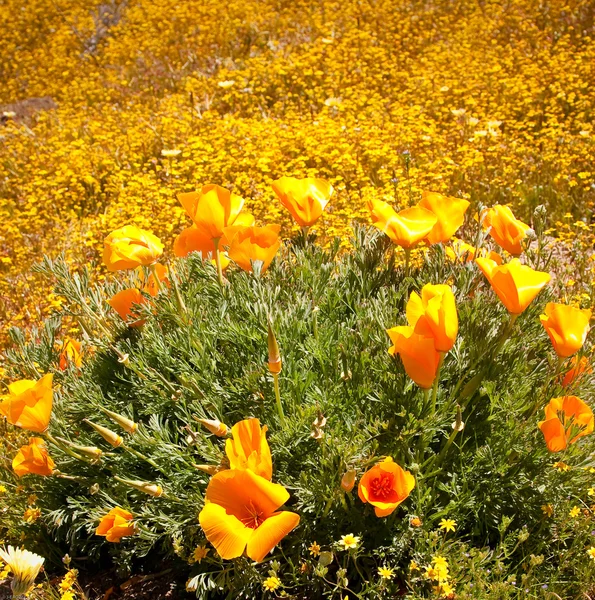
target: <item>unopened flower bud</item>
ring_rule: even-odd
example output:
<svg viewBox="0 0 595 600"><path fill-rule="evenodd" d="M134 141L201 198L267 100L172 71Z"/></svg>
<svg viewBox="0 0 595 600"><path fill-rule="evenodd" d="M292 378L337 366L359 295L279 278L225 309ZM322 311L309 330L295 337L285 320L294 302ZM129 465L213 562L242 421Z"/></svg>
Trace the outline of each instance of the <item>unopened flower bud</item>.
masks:
<svg viewBox="0 0 595 600"><path fill-rule="evenodd" d="M352 491L355 483L356 473L356 469L351 469L345 472L341 480L341 488L343 491L348 493Z"/></svg>
<svg viewBox="0 0 595 600"><path fill-rule="evenodd" d="M200 423L211 433L216 436L220 437L224 437L227 435L228 427L217 419L195 419Z"/></svg>
<svg viewBox="0 0 595 600"><path fill-rule="evenodd" d="M123 441L122 437L117 434L109 429L100 425L96 424L92 422L87 419L82 420L97 431L104 439L107 442L114 447L118 447L122 445Z"/></svg>
<svg viewBox="0 0 595 600"><path fill-rule="evenodd" d="M56 439L79 453L84 455L90 458L95 461L99 461L104 451L94 446L81 446L73 443L69 440L58 436L56 436Z"/></svg>
<svg viewBox="0 0 595 600"><path fill-rule="evenodd" d="M163 489L161 485L153 483L126 479L115 476L114 475L114 479L137 490L154 497L161 497L163 494Z"/></svg>
<svg viewBox="0 0 595 600"><path fill-rule="evenodd" d="M65 554L63 558L62 559L63 564L64 564L67 566L69 566L71 562L71 557L68 555L70 554Z"/></svg>
<svg viewBox="0 0 595 600"><path fill-rule="evenodd" d="M269 318L268 325L268 367L270 372L274 374L280 373L282 368L282 360L280 354L279 348L272 326L270 319Z"/></svg>
<svg viewBox="0 0 595 600"><path fill-rule="evenodd" d="M459 405L457 405L457 409L456 420L452 423L452 427L455 431L459 432L463 430L465 425L462 419L462 414L461 409Z"/></svg>
<svg viewBox="0 0 595 600"><path fill-rule="evenodd" d="M94 483L89 489L89 493L90 495L94 495L99 492L100 488L100 486L98 483Z"/></svg>
<svg viewBox="0 0 595 600"><path fill-rule="evenodd" d="M219 473L220 469L219 465L201 465L195 464L194 467L210 475L215 475L218 471Z"/></svg>
<svg viewBox="0 0 595 600"><path fill-rule="evenodd" d="M101 410L114 421L124 429L127 433L132 434L136 432L138 428L138 424L126 417L117 413L111 411L102 407Z"/></svg>

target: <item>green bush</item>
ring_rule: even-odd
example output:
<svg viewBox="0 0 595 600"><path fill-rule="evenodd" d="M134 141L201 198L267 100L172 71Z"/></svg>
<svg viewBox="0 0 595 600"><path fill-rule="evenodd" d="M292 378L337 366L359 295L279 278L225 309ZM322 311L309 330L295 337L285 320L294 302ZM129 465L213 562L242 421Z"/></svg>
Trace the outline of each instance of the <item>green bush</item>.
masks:
<svg viewBox="0 0 595 600"><path fill-rule="evenodd" d="M56 337L66 327L53 318L28 341L20 331L12 330L13 347L6 354L9 379L38 378L40 373L54 372L55 397L48 449L59 471L52 476L15 478L9 468L17 447L9 448L0 473L7 491L1 498L5 535L57 562L65 552L99 561L112 560L123 574L149 555L167 558L191 579L198 597L393 598L405 592L409 599L452 596L447 586L440 587L430 568L447 560L449 585L459 598L576 598L594 589L595 563L586 551L595 544L593 516L588 491L593 484L593 437L583 437L560 454L549 453L537 425L550 398L564 395L559 375L569 367L558 361L538 317L553 293L546 288L520 317L505 340L508 314L475 264L448 261L441 246L432 247L410 276L394 264L394 249L381 233L360 227L350 252L342 251L338 240L327 249L303 238L286 243L268 271L260 276L229 268L227 285L220 287L215 268L195 254L171 263L171 286L143 308L146 324L141 328L127 328L104 300L130 284L132 275L116 276L99 285L90 283L88 272L69 273L64 262L46 259L40 269L57 279L56 292L65 298L61 318L78 323L84 333L83 366L59 370ZM224 442L197 424L196 418L219 419L228 425L253 416L269 427L268 439L273 458L273 478L291 493L286 508L301 515L300 524L259 564L245 557L223 562L212 547L204 559L193 563L195 548L208 545L197 520L210 476L196 465L225 465ZM405 305L411 292L428 283L448 283L454 289L460 322L459 336L441 371L434 413L429 398L407 376L399 359L389 356L386 329L405 323ZM380 518L352 492L341 490L343 473L354 468L358 476L386 455L415 475L416 485L408 498L388 517ZM136 532L115 545L94 534L100 518L117 505L133 513ZM281 421L276 407L273 379L267 367L267 327L270 318L281 352L280 396L286 419ZM125 445L112 448L83 419L119 432ZM125 434L103 409L122 414L140 424L136 434ZM587 402L593 401L594 378L585 376L572 392ZM155 498L120 480L159 484L164 494ZM23 512L33 493L42 517L24 525ZM104 451L99 461L76 459L88 445ZM338 542L349 533L361 538L355 549L346 549ZM442 519L455 521L455 531L440 529Z"/></svg>

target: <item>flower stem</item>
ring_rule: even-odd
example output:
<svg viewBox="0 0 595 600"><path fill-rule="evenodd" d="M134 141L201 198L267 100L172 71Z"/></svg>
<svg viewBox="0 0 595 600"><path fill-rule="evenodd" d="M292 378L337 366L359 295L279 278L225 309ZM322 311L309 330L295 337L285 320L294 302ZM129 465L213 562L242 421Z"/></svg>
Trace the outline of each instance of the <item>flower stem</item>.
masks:
<svg viewBox="0 0 595 600"><path fill-rule="evenodd" d="M163 290L163 286L160 280L157 272L156 263L154 263L150 265L150 270L154 278L156 285L158 293L161 293Z"/></svg>
<svg viewBox="0 0 595 600"><path fill-rule="evenodd" d="M224 286L222 269L219 246L220 238L214 238L215 252L215 260L216 264L219 283L222 288Z"/></svg>
<svg viewBox="0 0 595 600"><path fill-rule="evenodd" d="M274 386L276 401L277 410L279 415L280 421L282 425L285 423L285 417L281 401L279 383L279 373L273 373Z"/></svg>
<svg viewBox="0 0 595 600"><path fill-rule="evenodd" d="M436 407L437 394L439 383L441 370L444 360L445 356L445 352L439 352L440 356L438 365L436 375L433 386L432 395L431 416L435 415Z"/></svg>
<svg viewBox="0 0 595 600"><path fill-rule="evenodd" d="M410 256L411 252L410 248L404 248L405 255L405 259L404 276L408 278L410 271Z"/></svg>

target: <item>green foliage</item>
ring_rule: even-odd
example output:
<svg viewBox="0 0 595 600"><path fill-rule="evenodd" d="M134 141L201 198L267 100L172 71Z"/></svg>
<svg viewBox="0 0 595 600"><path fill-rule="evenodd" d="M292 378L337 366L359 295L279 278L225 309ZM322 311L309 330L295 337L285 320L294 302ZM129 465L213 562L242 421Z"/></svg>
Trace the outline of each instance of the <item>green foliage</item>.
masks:
<svg viewBox="0 0 595 600"><path fill-rule="evenodd" d="M353 252L339 252L339 241L326 250L304 239L289 243L268 271L260 276L229 270L229 284L220 289L214 267L194 255L170 265L175 273L170 290L163 290L145 311L147 322L140 330L126 327L104 300L131 283L127 274L93 288L86 273L69 273L63 261L46 259L40 269L57 279L57 290L66 300L62 314L78 321L85 335L84 367L59 370L56 343L60 321L51 320L27 342L19 331L12 331L13 347L7 354L10 378L36 378L40 372L55 371L55 405L49 432L78 446L99 446L104 452L99 462L81 461L63 441L48 447L60 473L51 477L28 476L17 482L8 469L16 448L11 448L1 472L6 488L2 526L9 537L24 535L24 543L57 560L66 551L73 557L110 555L123 572L150 553L190 562L195 548L206 543L197 519L209 477L195 465L218 465L224 462L223 442L196 424L196 418L217 418L229 425L252 415L268 426L275 481L284 485L292 495L286 507L300 514L301 524L259 565L244 558L222 562L212 548L205 559L187 569L200 597L260 598L265 578L278 575L289 598L392 598L406 590L411 599L441 596L425 573L436 555L448 559L450 584L460 598L575 598L595 584L595 563L586 553L592 542L593 516L586 491L593 485L593 437L585 437L555 457L548 452L537 424L547 401L562 394L559 366L538 317L549 294L545 290L521 316L507 338L508 315L474 264L448 263L440 247L431 249L421 267L408 276L394 266L393 250L381 235L363 227L355 232ZM410 293L428 283L451 283L456 296L460 323L459 337L442 368L435 414L421 390L407 377L400 362L389 355L386 328L405 323L404 307ZM341 476L352 467L360 474L386 455L416 475L416 486L408 499L389 517L377 518L370 506L340 489ZM114 545L93 534L100 518L116 505L133 512L138 533ZM271 318L284 361L279 384L286 420L281 422L275 408L273 380L267 369L267 321ZM124 436L124 446L111 448L82 419L108 427ZM115 477L161 484L165 494L154 498L115 479ZM120 413L141 424L134 435L124 434L102 409ZM29 494L36 494L42 517L23 527L23 509ZM593 379L586 378L574 392L587 402L593 402ZM343 550L337 542L349 532L362 538L356 550ZM327 418L322 439L312 438L312 423L320 412ZM441 518L456 520L455 533L438 529ZM394 578L382 580L377 571L382 565L394 569ZM452 430L460 406L464 430ZM566 472L551 467L558 459L572 467ZM319 557L308 550L315 541L323 548ZM544 505L552 505L554 517L544 515ZM582 510L576 518L568 517L574 505ZM411 518L420 517L422 526L413 527Z"/></svg>

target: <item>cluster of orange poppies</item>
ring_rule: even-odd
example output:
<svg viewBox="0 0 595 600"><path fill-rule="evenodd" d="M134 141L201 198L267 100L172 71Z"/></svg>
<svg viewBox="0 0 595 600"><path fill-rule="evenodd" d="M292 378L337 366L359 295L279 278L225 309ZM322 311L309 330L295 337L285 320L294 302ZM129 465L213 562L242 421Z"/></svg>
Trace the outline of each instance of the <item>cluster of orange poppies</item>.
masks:
<svg viewBox="0 0 595 600"><path fill-rule="evenodd" d="M284 486L272 482L272 461L265 431L257 419L247 419L234 425L225 446L230 469L204 467L211 475L199 519L206 536L224 559L246 555L258 562L300 522L298 514L278 510L290 497ZM215 262L221 283L223 271L231 261L250 273L258 261L261 273L269 266L281 244L277 225L255 226L253 216L243 210L244 199L216 185L205 185L198 191L178 196L193 223L175 239L174 254L184 256L195 251ZM434 387L434 407L441 365L456 341L459 326L455 297L449 284L427 284L422 287L420 294L412 292L406 306L407 325L394 327L387 331L392 343L388 353L399 356L409 377L424 390ZM550 279L550 275L523 264L518 258L529 235L529 226L516 219L509 207L495 206L479 215L482 223L497 244L514 256L508 263L493 251L487 256L476 256L476 249L460 240L453 240L453 260L475 261L515 322ZM135 306L147 303L176 275L158 262L164 250L159 238L130 224L111 233L106 239L103 259L109 271L136 269L137 285L116 294L108 302L131 327L139 327L146 321L135 312ZM373 223L408 253L417 243L435 244L449 241L463 223L468 201L425 192L419 204L397 213L385 202L374 200L369 203ZM586 357L576 360L589 331L591 311L556 303L548 303L540 319L561 362L571 357L570 369L561 382L566 387L591 368ZM37 381L23 380L10 384L8 396L0 403L0 412L13 425L54 438L47 433L53 402L52 373ZM387 457L363 474L358 485L358 498L371 504L379 518L391 514L416 486L414 476ZM545 409L545 419L539 423L549 450L556 453L594 430L593 411L578 397L569 395L552 399ZM307 230L321 216L334 190L325 180L283 177L272 185L277 195L303 229ZM13 469L19 477L30 473L46 476L56 472L43 438L35 437L14 456ZM114 543L135 532L132 514L117 506L102 518L96 532ZM82 365L81 344L75 340L65 339L59 359L59 369ZM122 438L108 428L84 420L115 448L123 444ZM102 454L99 448L74 446L67 451L94 461ZM228 427L219 421L201 420L211 433L222 438L228 436ZM159 485L121 480L157 498L164 493ZM105 413L131 435L138 425L128 419L105 409ZM281 362L276 340L268 362L272 373L279 373ZM352 469L343 477L342 489L349 493L355 485L356 473Z"/></svg>
<svg viewBox="0 0 595 600"><path fill-rule="evenodd" d="M184 257L193 252L198 252L204 259L210 258L217 266L219 280L223 284L223 272L232 261L245 271L252 272L255 265L259 263L260 273L266 271L280 247L279 225L256 226L253 215L244 210L244 199L225 188L209 183L197 191L179 194L178 199L194 223L175 238L173 248L175 256ZM131 327L141 327L146 320L135 318L135 307L148 303L147 295L156 297L161 285L169 285L166 266L157 263L165 247L155 235L129 224L113 232L104 241L103 260L109 271L138 269L138 285L118 292L108 302ZM273 188L283 206L287 208L305 232L322 214L334 191L332 186L324 179L283 177L273 183ZM151 267L151 272L145 284L143 266Z"/></svg>

